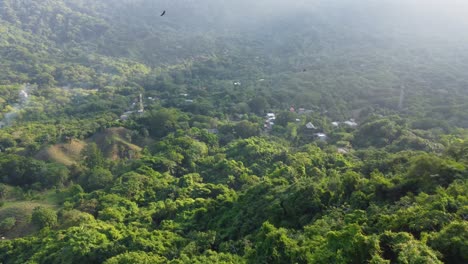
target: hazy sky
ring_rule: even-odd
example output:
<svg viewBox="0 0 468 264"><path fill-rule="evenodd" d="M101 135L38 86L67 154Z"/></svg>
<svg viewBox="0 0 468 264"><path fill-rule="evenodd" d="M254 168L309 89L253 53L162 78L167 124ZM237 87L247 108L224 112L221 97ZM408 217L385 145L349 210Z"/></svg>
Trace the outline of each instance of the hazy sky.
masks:
<svg viewBox="0 0 468 264"><path fill-rule="evenodd" d="M314 27L322 25L335 29L347 30L347 28L358 29L364 32L380 31L384 34L388 33L397 36L402 33L408 35L419 35L425 38L436 38L440 40L446 38L459 40L468 38L468 0L133 0L119 0L135 6L138 11L144 10L145 14L140 19L149 19L148 23L154 26L167 25L186 28L200 32L212 30L221 30L228 33L232 30L254 32L258 30L270 31L274 32L278 28L300 31L301 27ZM168 11L163 19L154 19L164 10Z"/></svg>

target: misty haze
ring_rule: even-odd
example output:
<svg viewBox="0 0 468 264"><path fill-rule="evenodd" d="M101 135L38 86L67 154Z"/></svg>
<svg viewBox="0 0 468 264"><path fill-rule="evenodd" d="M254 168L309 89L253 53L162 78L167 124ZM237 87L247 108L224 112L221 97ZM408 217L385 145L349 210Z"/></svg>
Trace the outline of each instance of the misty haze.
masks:
<svg viewBox="0 0 468 264"><path fill-rule="evenodd" d="M468 263L468 0L125 0L0 0L0 264L46 263L163 264L247 263L251 264L298 263Z"/></svg>

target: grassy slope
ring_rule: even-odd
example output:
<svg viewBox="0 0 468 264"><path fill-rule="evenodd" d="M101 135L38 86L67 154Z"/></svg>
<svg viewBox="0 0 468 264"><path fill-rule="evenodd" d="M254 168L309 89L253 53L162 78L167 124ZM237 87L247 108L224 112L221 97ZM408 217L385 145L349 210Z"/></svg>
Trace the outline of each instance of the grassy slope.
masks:
<svg viewBox="0 0 468 264"><path fill-rule="evenodd" d="M131 131L122 127L118 128L110 128L98 133L97 133L85 141L77 140L73 140L69 143L56 144L48 147L40 151L35 157L41 160L48 160L60 163L69 166L76 163L80 160L80 153L88 143L96 143L106 158L114 160L125 158L126 153L132 152L133 158L138 158L143 146L148 144L151 142L138 142L139 146L130 142L131 138Z"/></svg>
<svg viewBox="0 0 468 264"><path fill-rule="evenodd" d="M131 131L127 129L119 127L121 128L111 128L107 129L102 132L97 133L88 139L88 142L92 142L96 143L103 153L105 157L114 160L122 159L121 152L130 150L135 153L139 153L143 148L131 143Z"/></svg>
<svg viewBox="0 0 468 264"><path fill-rule="evenodd" d="M38 227L31 223L31 218L32 212L36 207L40 206L58 209L57 201L55 195L55 191L51 191L40 196L39 199L31 201L20 201L10 200L6 202L0 209L0 222L9 217L13 217L16 219L16 223L14 227L10 230L5 232L0 232L0 236L6 239L11 239L19 237L23 237L34 233L38 231Z"/></svg>
<svg viewBox="0 0 468 264"><path fill-rule="evenodd" d="M63 164L69 166L75 163L80 158L80 153L87 143L79 140L73 140L69 143L56 144L48 147L40 151L35 157L41 160L48 160Z"/></svg>

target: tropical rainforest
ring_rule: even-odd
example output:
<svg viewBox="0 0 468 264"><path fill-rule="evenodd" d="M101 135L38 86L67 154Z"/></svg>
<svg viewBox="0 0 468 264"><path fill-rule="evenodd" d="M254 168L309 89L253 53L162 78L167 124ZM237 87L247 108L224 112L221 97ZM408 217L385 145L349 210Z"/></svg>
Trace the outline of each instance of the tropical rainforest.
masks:
<svg viewBox="0 0 468 264"><path fill-rule="evenodd" d="M0 0L0 264L72 263L204 263L468 263L468 43L466 11L468 7L463 1L381 0L291 0L226 1L213 0Z"/></svg>

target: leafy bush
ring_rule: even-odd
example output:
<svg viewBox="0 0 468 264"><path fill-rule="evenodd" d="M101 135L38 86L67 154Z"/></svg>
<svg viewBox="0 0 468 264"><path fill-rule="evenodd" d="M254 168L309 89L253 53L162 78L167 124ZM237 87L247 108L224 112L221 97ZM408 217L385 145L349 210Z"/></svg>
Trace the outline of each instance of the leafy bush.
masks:
<svg viewBox="0 0 468 264"><path fill-rule="evenodd" d="M35 208L34 209L32 215L32 219L31 217L32 222L41 228L49 227L49 228L53 227L57 225L57 213L53 210L49 208L39 206Z"/></svg>
<svg viewBox="0 0 468 264"><path fill-rule="evenodd" d="M4 232L7 231L11 230L15 225L16 223L16 219L13 217L9 217L7 218L6 218L0 222L0 231Z"/></svg>

